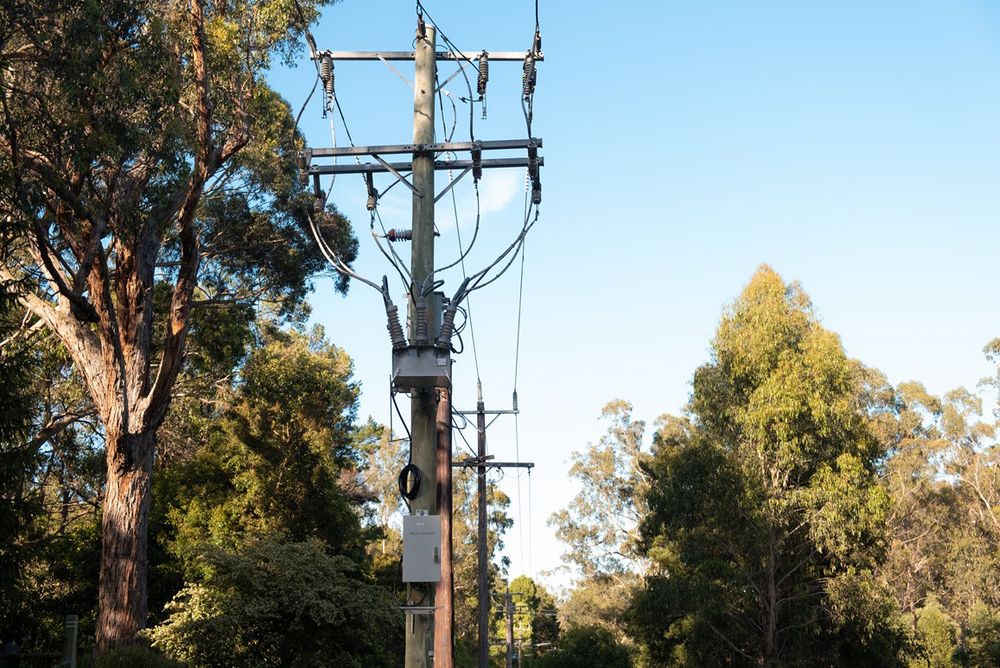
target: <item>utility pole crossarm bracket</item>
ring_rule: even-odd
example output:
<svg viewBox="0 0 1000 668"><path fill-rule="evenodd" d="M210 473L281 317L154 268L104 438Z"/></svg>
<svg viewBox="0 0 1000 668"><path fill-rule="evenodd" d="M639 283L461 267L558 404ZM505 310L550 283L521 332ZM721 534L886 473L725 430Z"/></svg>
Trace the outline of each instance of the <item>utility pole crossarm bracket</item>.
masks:
<svg viewBox="0 0 1000 668"><path fill-rule="evenodd" d="M385 155L421 153L436 153L470 151L478 144L482 150L504 150L528 148L534 146L539 148L543 147L543 140L539 138L510 140L496 140L476 142L448 142L423 144L417 143L388 145L358 146L307 149L308 153L305 157L309 159L324 157L338 157L367 156L376 154Z"/></svg>
<svg viewBox="0 0 1000 668"><path fill-rule="evenodd" d="M413 171L412 162L399 162L385 164L371 163L313 166L308 171L309 175L365 173L379 173L409 171ZM501 158L497 159L482 159L481 164L483 169L499 168L528 167L531 163L530 158ZM476 164L471 160L462 160L444 161L440 160L433 162L434 171L471 168ZM537 162L538 166L544 166L544 157L539 157Z"/></svg>
<svg viewBox="0 0 1000 668"><path fill-rule="evenodd" d="M327 53L333 60L350 61L412 61L416 58L414 51L331 51ZM544 54L540 52L532 54L526 51L500 52L487 51L490 61L511 61L522 62L529 55L533 55L533 59L538 62L544 61ZM434 58L439 61L474 61L480 58L481 52L463 52L437 51Z"/></svg>

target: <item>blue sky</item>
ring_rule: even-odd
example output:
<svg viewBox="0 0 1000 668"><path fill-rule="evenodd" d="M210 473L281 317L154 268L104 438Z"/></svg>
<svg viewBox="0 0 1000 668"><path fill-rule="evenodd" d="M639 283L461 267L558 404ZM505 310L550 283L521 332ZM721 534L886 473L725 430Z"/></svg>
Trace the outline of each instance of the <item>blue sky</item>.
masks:
<svg viewBox="0 0 1000 668"><path fill-rule="evenodd" d="M1000 332L997 261L1000 256L1000 3L984 1L556 2L542 0L540 8L545 62L539 65L533 134L545 139L541 219L527 240L519 379L521 459L535 462L529 511L527 478L508 475L502 484L514 502L510 512L519 521L507 538L512 575L555 569L561 550L544 521L576 492L567 476L569 453L600 437L599 408L614 397L630 400L641 420L683 409L694 369L707 360L709 342L722 311L762 262L805 286L826 326L840 334L848 354L886 373L893 383L918 378L934 392L974 383L990 370L980 350ZM357 284L346 298L333 295L328 282L319 281L311 299L315 319L354 359L363 390L362 414L388 421L389 345L379 296ZM338 63L336 90L356 144L406 143L412 139L412 91L381 63ZM502 279L473 296L471 308L487 405L508 408L512 388L519 265ZM326 10L314 32L321 50L410 50L415 22L413 2L347 0ZM452 41L465 50L527 50L533 35L534 3L526 0L491 3L426 0L427 9ZM524 198L524 173L488 171L481 184L484 206L481 235L467 266L478 269L509 243L519 228ZM519 64L492 63L487 121L475 116L479 139L524 138ZM361 178L341 176L330 198L353 220L362 248L356 267L370 278L391 271L370 240ZM270 81L298 110L312 84L313 70L304 57L297 69L276 68ZM474 408L476 371L468 335L456 368L455 407ZM330 146L333 139L316 95L300 123L311 146ZM451 200L438 203L439 259L454 258L457 247ZM513 421L504 417L489 431L489 447L499 461L516 457ZM380 206L387 227L409 227L409 198L400 186ZM459 228L465 236L475 225L471 183L456 186ZM468 140L467 107L460 102L456 140ZM447 86L455 96L466 94L461 76ZM461 274L452 271L445 289L453 293ZM348 143L339 117L335 126L339 145ZM412 64L396 63L403 75L412 76Z"/></svg>

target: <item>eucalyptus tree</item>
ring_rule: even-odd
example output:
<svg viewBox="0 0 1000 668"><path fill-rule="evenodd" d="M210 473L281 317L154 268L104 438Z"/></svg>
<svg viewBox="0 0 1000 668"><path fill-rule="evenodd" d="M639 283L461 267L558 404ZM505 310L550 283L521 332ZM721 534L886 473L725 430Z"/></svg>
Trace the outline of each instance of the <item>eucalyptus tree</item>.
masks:
<svg viewBox="0 0 1000 668"><path fill-rule="evenodd" d="M886 550L885 522L890 501L878 481L879 463L886 452L871 423L883 408L876 402L877 376L845 355L838 336L820 326L807 296L797 284L787 284L770 268L762 267L722 318L711 347L711 360L696 371L689 409L690 427L661 440L650 464L649 512L642 524L643 548L654 567L631 613L633 628L657 663L675 665L897 665L905 640L896 628L892 595L876 569Z"/></svg>
<svg viewBox="0 0 1000 668"><path fill-rule="evenodd" d="M147 523L156 434L167 413L175 383L183 365L194 312L200 308L226 309L267 300L284 313L308 291L308 277L322 266L306 232L305 218L315 206L295 179L294 156L300 144L290 108L261 78L275 57L291 62L304 27L329 0L108 0L99 3L68 0L5 0L0 6L0 174L0 217L10 229L22 230L4 247L0 277L24 285L18 299L33 319L56 334L71 357L101 420L108 472L104 491L97 642L101 649L130 641L146 621ZM345 257L353 257L354 243L348 224L331 209L323 213L323 232Z"/></svg>

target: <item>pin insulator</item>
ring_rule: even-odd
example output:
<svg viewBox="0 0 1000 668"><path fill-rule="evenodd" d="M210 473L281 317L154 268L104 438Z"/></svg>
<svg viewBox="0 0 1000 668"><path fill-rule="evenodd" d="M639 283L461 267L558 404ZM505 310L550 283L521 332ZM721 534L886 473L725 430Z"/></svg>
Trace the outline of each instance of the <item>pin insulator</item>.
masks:
<svg viewBox="0 0 1000 668"><path fill-rule="evenodd" d="M391 229L386 233L386 237L390 242L404 241L408 241L412 240L412 229Z"/></svg>

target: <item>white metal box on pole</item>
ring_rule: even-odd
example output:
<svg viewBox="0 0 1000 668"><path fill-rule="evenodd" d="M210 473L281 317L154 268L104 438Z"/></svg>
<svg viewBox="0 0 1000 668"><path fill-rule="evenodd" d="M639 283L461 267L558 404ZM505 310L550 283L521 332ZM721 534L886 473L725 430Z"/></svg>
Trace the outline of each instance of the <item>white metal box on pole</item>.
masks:
<svg viewBox="0 0 1000 668"><path fill-rule="evenodd" d="M403 515L403 543L402 582L438 582L441 578L441 530L440 515Z"/></svg>

